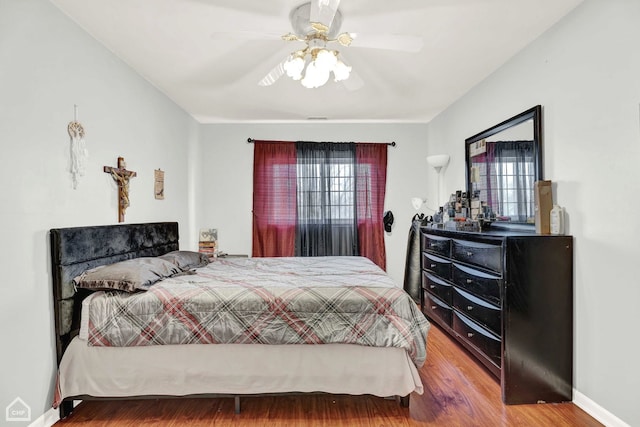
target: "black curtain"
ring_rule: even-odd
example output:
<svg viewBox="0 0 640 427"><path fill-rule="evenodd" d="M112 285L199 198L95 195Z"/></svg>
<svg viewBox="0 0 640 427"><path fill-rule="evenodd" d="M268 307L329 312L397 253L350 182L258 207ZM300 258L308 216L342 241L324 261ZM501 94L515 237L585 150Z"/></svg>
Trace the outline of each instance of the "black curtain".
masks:
<svg viewBox="0 0 640 427"><path fill-rule="evenodd" d="M295 248L295 256L358 255L357 217L355 192L356 182L355 143L333 143L297 142L297 222Z"/></svg>

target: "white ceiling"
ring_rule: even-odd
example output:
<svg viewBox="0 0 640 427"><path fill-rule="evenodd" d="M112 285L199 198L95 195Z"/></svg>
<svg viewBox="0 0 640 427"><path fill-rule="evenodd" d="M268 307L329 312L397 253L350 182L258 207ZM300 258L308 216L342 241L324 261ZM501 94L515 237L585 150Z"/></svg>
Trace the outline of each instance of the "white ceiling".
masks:
<svg viewBox="0 0 640 427"><path fill-rule="evenodd" d="M88 32L201 123L246 121L255 122L288 122L320 117L338 121L375 121L428 122L573 9L581 0L342 0L339 7L343 17L341 30L366 34L402 34L422 37L423 47L417 54L378 49L336 46L364 83L360 89L350 91L344 84L331 81L321 88L308 89L284 75L271 86L260 87L256 83L291 52L303 46L300 42L285 42L278 37L292 30L289 20L290 11L306 0L50 0ZM256 38L254 33L269 33L271 38Z"/></svg>

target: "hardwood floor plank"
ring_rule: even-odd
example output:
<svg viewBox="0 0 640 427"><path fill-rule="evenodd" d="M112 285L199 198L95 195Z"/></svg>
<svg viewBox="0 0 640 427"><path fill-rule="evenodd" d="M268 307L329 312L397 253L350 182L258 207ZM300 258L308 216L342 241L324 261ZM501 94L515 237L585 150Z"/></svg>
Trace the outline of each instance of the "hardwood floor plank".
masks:
<svg viewBox="0 0 640 427"><path fill-rule="evenodd" d="M539 427L594 427L602 425L572 403L524 405L505 405L501 403L499 383L483 367L469 356L466 352L433 324L428 337L427 361L420 371L425 390L424 395L412 394L409 408L403 408L394 399L384 399L371 396L337 396L321 394L254 397L241 398L242 413L235 415L233 398L197 399L171 399L124 401L85 401L77 407L71 417L57 423L57 427L85 426L89 427L182 426L289 427L342 426L347 427L410 427L427 426L494 427L498 426Z"/></svg>

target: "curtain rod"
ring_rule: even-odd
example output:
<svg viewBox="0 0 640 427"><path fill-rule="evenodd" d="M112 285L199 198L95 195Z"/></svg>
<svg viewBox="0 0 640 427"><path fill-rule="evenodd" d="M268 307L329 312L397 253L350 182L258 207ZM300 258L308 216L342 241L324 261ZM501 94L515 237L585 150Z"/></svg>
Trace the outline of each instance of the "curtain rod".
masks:
<svg viewBox="0 0 640 427"><path fill-rule="evenodd" d="M394 147L397 145L395 141L391 141L393 142L380 143L383 144L385 144ZM255 141L256 140L250 137L247 140L248 143L254 143Z"/></svg>

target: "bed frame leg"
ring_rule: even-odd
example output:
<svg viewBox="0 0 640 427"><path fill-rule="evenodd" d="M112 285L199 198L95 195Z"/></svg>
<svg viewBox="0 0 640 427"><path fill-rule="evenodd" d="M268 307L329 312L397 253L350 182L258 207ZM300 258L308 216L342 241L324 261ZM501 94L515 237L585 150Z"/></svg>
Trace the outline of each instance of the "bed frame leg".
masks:
<svg viewBox="0 0 640 427"><path fill-rule="evenodd" d="M72 414L74 408L73 401L74 400L69 400L71 401L62 401L59 407L59 415L61 420L66 418Z"/></svg>
<svg viewBox="0 0 640 427"><path fill-rule="evenodd" d="M235 408L235 414L240 414L241 410L240 401L240 396L234 396Z"/></svg>
<svg viewBox="0 0 640 427"><path fill-rule="evenodd" d="M398 401L401 407L409 407L410 405L410 395L405 395L407 396L398 396Z"/></svg>

